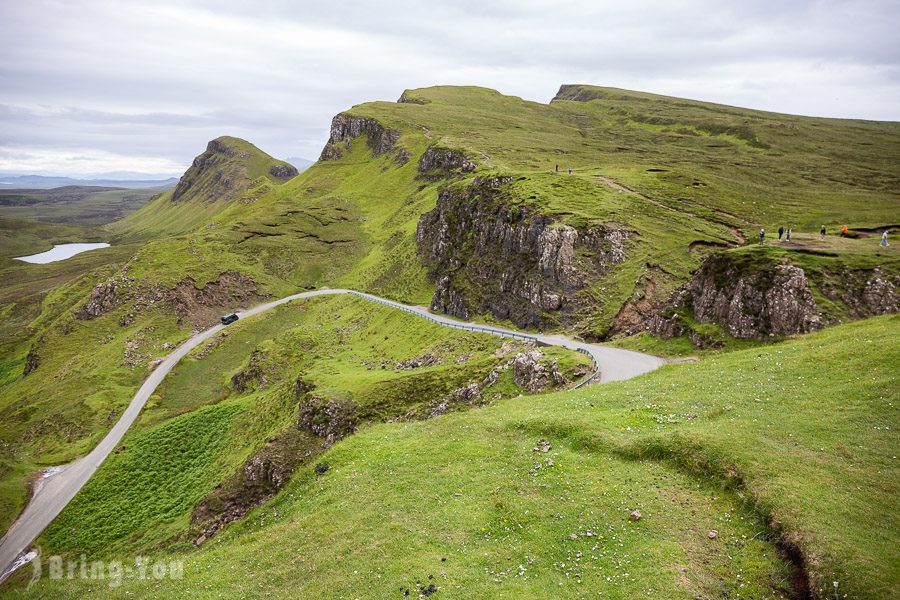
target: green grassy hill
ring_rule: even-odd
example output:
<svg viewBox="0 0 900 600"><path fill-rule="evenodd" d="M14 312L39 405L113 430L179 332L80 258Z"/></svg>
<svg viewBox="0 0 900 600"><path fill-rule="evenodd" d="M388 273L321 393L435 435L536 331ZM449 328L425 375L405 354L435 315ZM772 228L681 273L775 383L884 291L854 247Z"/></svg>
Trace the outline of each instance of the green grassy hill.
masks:
<svg viewBox="0 0 900 600"><path fill-rule="evenodd" d="M900 321L895 315L847 325L765 349L734 352L691 365L674 365L633 381L562 393L499 401L482 410L459 413L424 422L371 426L317 458L332 468L323 474L303 466L280 496L199 549L174 546L153 560L185 559L183 580L127 581L121 589L136 597L162 597L187 591L199 597L258 596L397 597L435 585L441 597L723 597L746 598L797 597L806 572L813 598L891 598L900 590L894 553L898 516L894 506L900 479L896 456L898 347L891 342L900 332ZM104 582L43 581L28 593L36 597L80 597ZM46 542L59 535L90 535L60 522ZM549 452L534 451L542 438L551 444ZM636 509L643 516L634 523L627 518ZM97 477L92 487L106 485L108 477ZM128 459L117 457L104 473Z"/></svg>
<svg viewBox="0 0 900 600"><path fill-rule="evenodd" d="M189 231L203 224L232 203L249 203L258 195L269 191L273 184L280 184L297 175L297 169L285 162L275 159L245 140L228 136L222 136L209 142L206 151L196 157L174 189L157 197L140 211L114 224L110 229L121 237L138 239L161 235L172 235Z"/></svg>
<svg viewBox="0 0 900 600"><path fill-rule="evenodd" d="M867 362L885 369L860 383L830 372L826 401L836 408L846 395L888 389L888 366L897 362L884 335L897 320L885 318L770 347L800 330L746 334L697 312L701 289L692 304L675 307L671 299L702 271L719 288L759 286L764 299L783 272L820 326L897 310L900 263L894 246L879 250L877 232L900 222L900 124L796 117L605 88L565 86L550 104L534 103L481 88L439 87L405 91L400 101L360 104L335 117L321 159L299 176L243 140L218 138L198 158L175 188L109 228L114 246L98 257L23 271L0 297L0 313L7 316L0 359L0 522L10 523L26 498L25 480L39 469L77 458L100 440L134 392L153 361L219 313L323 285L347 287L474 318L616 342L661 353L692 353L699 338L710 349L754 348L637 382L561 397L537 396L425 424L375 425L332 449L332 463L392 471L396 451L410 465L398 487L366 470L366 478L379 481L363 511L351 471L339 469L317 478L305 462L289 486L314 486L293 522L258 539L275 545L284 532L333 548L307 564L309 594L322 593L329 581L346 596L360 583L343 565L368 560L392 585L413 587L431 571L416 557L393 561L400 548L417 548L423 558L431 544L424 520L444 520L439 538L461 556L475 548L453 581L478 595L548 594L562 583L565 595L575 595L576 573L598 585L613 566L630 564L618 550L597 559L603 566L593 574L556 541L557 527L542 523L528 534L521 513L552 516L545 504L567 506L558 513L563 530L596 527L626 507L671 511L660 529L633 536L627 560L639 564L635 583L618 574L623 591L609 594L631 598L676 585L686 597L742 593L736 575L747 576L746 597L763 597L792 587L779 542L806 558L814 585L826 585L832 573L861 595L883 595L897 586L887 553L875 540L874 528L855 536L841 526L844 506L885 506L882 492L850 488L840 508L828 504L840 496L810 489L776 489L789 483L792 470L775 460L795 457L792 441L740 437L741 430L803 417L819 434L861 441L858 415L833 430L827 414L804 404L755 403L777 380L787 396L811 375L786 362L769 379L748 379L754 358L797 347L796 361L815 356L820 365L862 346ZM241 488L236 472L255 453L277 440L271 452L278 457L308 452L307 438L285 433L297 403L279 404L291 384L283 367L302 364L296 341L249 336L245 347L214 348L203 364L233 370L273 369L281 394L237 392L190 362L179 385L206 380L201 394L151 405L133 443L113 460L45 541L53 549L95 551L184 548L197 530L192 511L228 504L209 490ZM362 422L423 416L415 411L425 390L460 382L445 372L407 385L358 366L390 354L398 323L375 321L364 325L372 340L354 368L343 362L340 348L325 343L315 360L317 386L370 407ZM124 477L152 455L161 473L185 473L171 480L169 504L148 509L161 481L148 478L126 500L136 517L98 531L86 524L92 518L111 519L113 506L96 498L117 497L127 489ZM534 467L530 451L537 438L554 435L579 469L521 492L521 505L503 483L543 481L522 476ZM241 550L227 541L252 531L261 521L238 522L190 560L238 559ZM275 592L297 583L277 551L265 568ZM661 341L645 332L658 316L681 318L681 337ZM760 227L794 229L793 241L749 246ZM473 477L473 517L454 514L462 478ZM597 522L578 522L591 509L581 490L613 486L610 497L592 497L599 507ZM357 541L352 561L337 539L358 529L386 542ZM859 478L881 483L886 464L856 461ZM189 430L202 432L189 454L167 459ZM342 328L357 308L311 314ZM483 522L485 536L469 537L470 518L485 520L496 511L502 524ZM804 476L823 482L824 463L813 455ZM546 427L515 429L559 408ZM712 547L702 537L717 528L730 542ZM580 414L585 402L607 407L597 419ZM241 363L259 349L277 365ZM835 486L858 485L856 472L835 477ZM446 456L471 456L478 475ZM511 548L494 541L515 531L521 536ZM400 525L371 519L371 511L396 516ZM519 572L541 556L540 576ZM758 454L725 444L731 435ZM849 237L834 237L839 226L851 227ZM830 234L824 241L816 235L822 223ZM862 345L861 339L880 339L880 346Z"/></svg>

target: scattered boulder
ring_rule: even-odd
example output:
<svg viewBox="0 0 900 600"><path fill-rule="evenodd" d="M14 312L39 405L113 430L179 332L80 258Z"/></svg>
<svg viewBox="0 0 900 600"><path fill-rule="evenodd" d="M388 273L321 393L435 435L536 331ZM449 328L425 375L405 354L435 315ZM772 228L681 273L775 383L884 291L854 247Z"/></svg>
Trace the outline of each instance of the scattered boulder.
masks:
<svg viewBox="0 0 900 600"><path fill-rule="evenodd" d="M537 444L538 445L533 448L533 452L547 453L551 450L552 446L551 446L550 442L544 439L540 439Z"/></svg>
<svg viewBox="0 0 900 600"><path fill-rule="evenodd" d="M540 350L534 349L529 351L518 353L512 361L513 377L515 384L531 392L539 392L552 385L561 386L569 382L559 370L557 361L553 361L548 368L542 360L544 355Z"/></svg>
<svg viewBox="0 0 900 600"><path fill-rule="evenodd" d="M635 510L629 515L628 519L630 522L634 522L638 521L642 518L642 514L637 510Z"/></svg>
<svg viewBox="0 0 900 600"><path fill-rule="evenodd" d="M433 353L429 353L422 356L405 360L397 363L395 368L401 370L411 370L423 367L430 367L441 363L441 358L437 355Z"/></svg>

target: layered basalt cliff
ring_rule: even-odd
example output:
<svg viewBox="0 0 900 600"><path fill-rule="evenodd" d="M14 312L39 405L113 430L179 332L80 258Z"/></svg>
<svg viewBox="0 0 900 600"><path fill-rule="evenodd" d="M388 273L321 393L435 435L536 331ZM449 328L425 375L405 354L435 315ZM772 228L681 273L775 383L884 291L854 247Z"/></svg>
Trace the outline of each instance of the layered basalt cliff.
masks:
<svg viewBox="0 0 900 600"><path fill-rule="evenodd" d="M419 171L430 178L437 179L452 175L473 172L477 167L477 162L461 151L433 145L428 147L419 160Z"/></svg>
<svg viewBox="0 0 900 600"><path fill-rule="evenodd" d="M508 177L477 177L467 186L450 186L439 192L436 209L420 217L417 232L418 249L436 284L431 308L466 319L472 313L489 313L499 319L508 319L518 326L542 328L573 324L588 302L583 290L612 267L625 260L629 232L616 226L596 226L585 229L578 229L558 222L529 205L521 206L507 199L504 187L512 180Z"/></svg>
<svg viewBox="0 0 900 600"><path fill-rule="evenodd" d="M393 150L400 136L400 132L385 127L375 119L355 116L344 113L335 116L332 121L329 139L321 152L319 160L337 160L342 158L345 149L349 150L352 146L353 141L364 135L368 146L372 152L373 156L380 156ZM401 150L397 156L404 162L409 159L409 153Z"/></svg>

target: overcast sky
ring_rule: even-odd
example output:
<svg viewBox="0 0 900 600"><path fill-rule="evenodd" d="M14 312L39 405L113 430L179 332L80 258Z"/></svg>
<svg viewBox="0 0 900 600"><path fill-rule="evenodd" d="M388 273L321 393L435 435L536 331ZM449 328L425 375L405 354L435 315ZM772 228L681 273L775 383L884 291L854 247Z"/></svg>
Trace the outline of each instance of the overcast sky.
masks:
<svg viewBox="0 0 900 600"><path fill-rule="evenodd" d="M0 0L0 171L90 176L115 170L178 176L211 139L224 133L246 138L274 156L318 158L332 116L352 105L372 100L396 100L404 89L439 84L475 84L541 102L550 101L561 83L584 83L640 90L790 113L900 121L900 3L896 0L844 1L707 1L639 0L543 2L530 0L413 2L340 1L308 3L273 0L89 1Z"/></svg>

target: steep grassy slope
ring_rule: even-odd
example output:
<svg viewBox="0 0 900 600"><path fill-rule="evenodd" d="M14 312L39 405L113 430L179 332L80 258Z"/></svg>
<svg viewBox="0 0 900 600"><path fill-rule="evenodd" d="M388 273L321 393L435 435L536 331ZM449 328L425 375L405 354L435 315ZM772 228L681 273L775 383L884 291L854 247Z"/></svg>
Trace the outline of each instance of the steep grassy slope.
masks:
<svg viewBox="0 0 900 600"><path fill-rule="evenodd" d="M734 352L694 364L668 367L637 380L572 392L500 401L485 409L446 416L426 422L375 426L333 447L319 459L332 466L323 476L304 467L277 499L202 548L159 556L185 558L184 580L127 581L119 592L135 597L250 595L355 597L361 595L389 597L435 585L443 597L707 597L768 598L788 593L792 583L772 544L777 539L800 552L814 598L891 598L900 591L900 571L896 569L898 468L896 457L898 418L897 376L899 319L895 316L853 323L765 349ZM43 581L29 593L42 597L81 597L99 582ZM553 446L548 454L531 450L542 437ZM636 508L643 516L632 524L627 517Z"/></svg>
<svg viewBox="0 0 900 600"><path fill-rule="evenodd" d="M184 174L174 189L159 196L142 210L117 223L110 230L126 238L139 239L164 234L172 235L185 232L206 223L210 218L237 200L246 203L249 198L269 190L272 184L280 184L297 175L297 170L291 165L273 158L247 141L228 136L223 136L209 142L205 152L195 158L192 165Z"/></svg>

